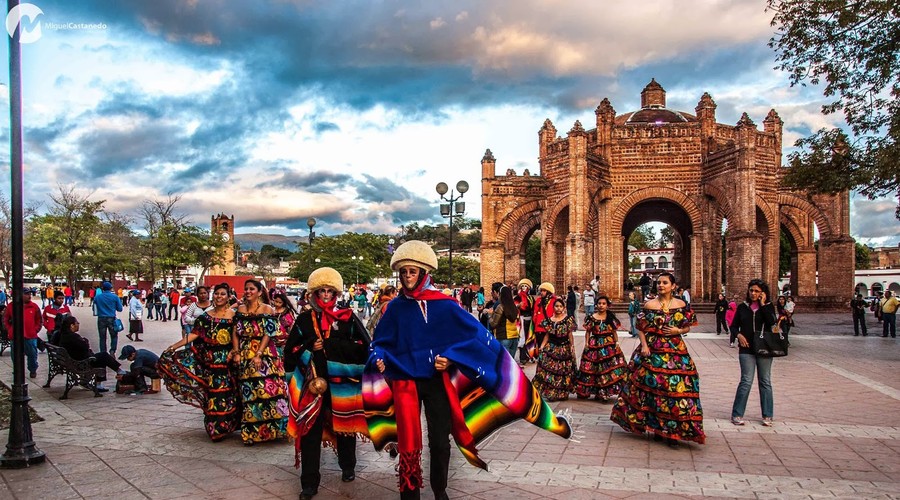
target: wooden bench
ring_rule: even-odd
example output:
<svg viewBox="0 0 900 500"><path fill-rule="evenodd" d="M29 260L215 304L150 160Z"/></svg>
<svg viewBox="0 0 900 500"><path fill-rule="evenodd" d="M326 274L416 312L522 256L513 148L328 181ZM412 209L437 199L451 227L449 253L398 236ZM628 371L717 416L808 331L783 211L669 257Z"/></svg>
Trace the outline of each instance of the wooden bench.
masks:
<svg viewBox="0 0 900 500"><path fill-rule="evenodd" d="M64 348L44 343L48 354L49 368L47 381L43 388L49 388L52 380L58 374L66 374L66 386L63 395L58 399L63 400L68 398L69 391L77 385L93 390L95 398L103 396L98 390L97 385L101 378L105 378L106 367L94 368L91 364L93 357L78 361L72 359Z"/></svg>

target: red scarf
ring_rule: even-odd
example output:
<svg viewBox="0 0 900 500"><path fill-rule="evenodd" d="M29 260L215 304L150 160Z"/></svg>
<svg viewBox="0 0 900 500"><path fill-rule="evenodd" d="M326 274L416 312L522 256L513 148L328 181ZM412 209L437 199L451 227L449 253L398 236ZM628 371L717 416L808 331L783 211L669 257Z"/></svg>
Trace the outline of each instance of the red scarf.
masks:
<svg viewBox="0 0 900 500"><path fill-rule="evenodd" d="M418 300L456 300L451 296L445 295L434 287L432 283L432 279L429 273L425 272L418 286L414 290L409 290L405 287L401 285L401 293L408 297Z"/></svg>
<svg viewBox="0 0 900 500"><path fill-rule="evenodd" d="M349 308L339 310L335 310L336 296L332 298L332 300L324 304L316 293L314 299L316 304L322 311L320 322L321 330L324 336L328 336L331 330L331 327L334 321L347 321L351 318L352 312Z"/></svg>

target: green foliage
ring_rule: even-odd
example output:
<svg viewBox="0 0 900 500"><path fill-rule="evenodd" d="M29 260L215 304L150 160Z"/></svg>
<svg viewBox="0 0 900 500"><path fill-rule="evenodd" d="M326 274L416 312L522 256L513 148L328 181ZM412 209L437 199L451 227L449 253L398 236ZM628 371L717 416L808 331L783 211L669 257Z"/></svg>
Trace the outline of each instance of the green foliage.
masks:
<svg viewBox="0 0 900 500"><path fill-rule="evenodd" d="M835 99L822 108L822 114L842 113L852 136L839 129L823 129L794 143L798 150L788 157L789 170L783 180L787 187L807 189L815 193L836 193L853 188L871 198L897 192L900 185L897 166L900 162L900 60L897 56L900 37L900 9L896 0L768 0L768 9L774 12L773 24L777 31L768 44L776 51L777 69L788 71L792 85L824 84L823 95ZM900 205L896 214L900 219Z"/></svg>
<svg viewBox="0 0 900 500"><path fill-rule="evenodd" d="M432 226L428 225L421 226L416 222L404 227L402 240L419 240L427 242L436 248L445 249L450 247L449 225ZM481 220L460 218L454 220L453 233L453 250L469 250L481 248Z"/></svg>
<svg viewBox="0 0 900 500"><path fill-rule="evenodd" d="M319 236L315 238L311 247L301 243L295 256L298 262L290 271L291 276L305 282L312 271L320 267L333 267L343 276L345 286L352 284L356 279L358 269L359 283L369 283L376 277L391 277L390 264L390 255L387 251L389 236L369 233L346 233L336 236ZM364 257L360 261L352 258L360 256ZM320 262L314 262L318 258Z"/></svg>
<svg viewBox="0 0 900 500"><path fill-rule="evenodd" d="M870 255L869 248L866 246L856 241L855 246L855 269L860 270L866 269L870 269L871 265L870 260Z"/></svg>
<svg viewBox="0 0 900 500"><path fill-rule="evenodd" d="M779 272L778 276L781 277L785 276L791 269L792 253L792 245L791 240L786 231L783 228L780 232L779 261Z"/></svg>
<svg viewBox="0 0 900 500"><path fill-rule="evenodd" d="M527 241L526 252L526 276L536 287L541 281L541 236L534 235Z"/></svg>
<svg viewBox="0 0 900 500"><path fill-rule="evenodd" d="M655 248L655 244L657 240L655 229L651 226L647 224L642 224L636 228L629 237L628 244L638 249L642 249Z"/></svg>
<svg viewBox="0 0 900 500"><path fill-rule="evenodd" d="M453 265L452 284L480 283L480 265L477 261L464 257L453 257ZM450 280L449 259L445 257L439 257L438 262L438 269L432 273L436 283L451 284Z"/></svg>

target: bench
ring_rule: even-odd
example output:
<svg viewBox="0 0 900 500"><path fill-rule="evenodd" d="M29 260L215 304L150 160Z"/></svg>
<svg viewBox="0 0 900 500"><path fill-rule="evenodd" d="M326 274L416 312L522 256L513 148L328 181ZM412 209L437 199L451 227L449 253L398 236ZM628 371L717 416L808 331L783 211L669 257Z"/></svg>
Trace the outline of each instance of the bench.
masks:
<svg viewBox="0 0 900 500"><path fill-rule="evenodd" d="M66 374L66 385L64 393L59 399L63 400L68 398L69 391L76 385L84 387L93 391L96 398L102 396L97 387L98 382L106 376L106 367L94 368L91 364L93 357L78 361L72 359L64 348L44 343L48 356L49 365L48 378L44 388L49 388L52 380L56 375Z"/></svg>

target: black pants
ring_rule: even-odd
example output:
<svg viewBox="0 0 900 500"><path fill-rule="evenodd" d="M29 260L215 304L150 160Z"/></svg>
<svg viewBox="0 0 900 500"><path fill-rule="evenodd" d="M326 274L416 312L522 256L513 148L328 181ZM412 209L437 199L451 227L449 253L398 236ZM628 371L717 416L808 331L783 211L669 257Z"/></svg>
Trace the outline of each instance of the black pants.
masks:
<svg viewBox="0 0 900 500"><path fill-rule="evenodd" d="M522 319L523 325L523 329L526 340L527 340L527 335L529 331L531 324L531 317L526 318L524 316ZM523 364L529 360L529 357L524 347L519 347L519 361Z"/></svg>
<svg viewBox="0 0 900 500"><path fill-rule="evenodd" d="M737 327L731 327L729 328L730 332L730 343L735 343L736 341L737 334L739 333L739 328Z"/></svg>
<svg viewBox="0 0 900 500"><path fill-rule="evenodd" d="M721 333L723 326L726 333L729 333L729 326L725 318L725 313L716 313L716 328L717 334Z"/></svg>
<svg viewBox="0 0 900 500"><path fill-rule="evenodd" d="M325 419L331 416L330 390L323 395L323 406L315 423L308 433L301 438L301 489L316 491L321 481L320 466L322 443ZM356 436L336 435L338 462L342 471L354 471L356 464Z"/></svg>
<svg viewBox="0 0 900 500"><path fill-rule="evenodd" d="M867 328L864 314L854 314L853 317L854 325L854 329L855 335L860 335L860 329L865 337L867 334Z"/></svg>
<svg viewBox="0 0 900 500"><path fill-rule="evenodd" d="M135 385L135 389L141 391L147 390L147 386L145 376L152 378L160 378L156 368L153 367L141 366L136 367L132 366L130 370L132 377L134 377Z"/></svg>
<svg viewBox="0 0 900 500"><path fill-rule="evenodd" d="M171 320L177 320L178 318L178 305L173 303L170 303L168 309L168 319Z"/></svg>
<svg viewBox="0 0 900 500"><path fill-rule="evenodd" d="M106 367L116 371L122 366L115 358L114 356L106 352L93 353L94 362L91 362L91 366L97 368ZM105 371L102 378L98 377L100 381L106 381Z"/></svg>
<svg viewBox="0 0 900 500"><path fill-rule="evenodd" d="M449 438L451 430L450 408L443 382L443 376L439 373L429 379L421 380L416 380L418 396L424 405L427 427L428 444L430 453L430 473L429 477L431 488L436 498L443 498L446 492L450 457L450 442ZM401 500L412 500L420 498L420 489L401 490Z"/></svg>

